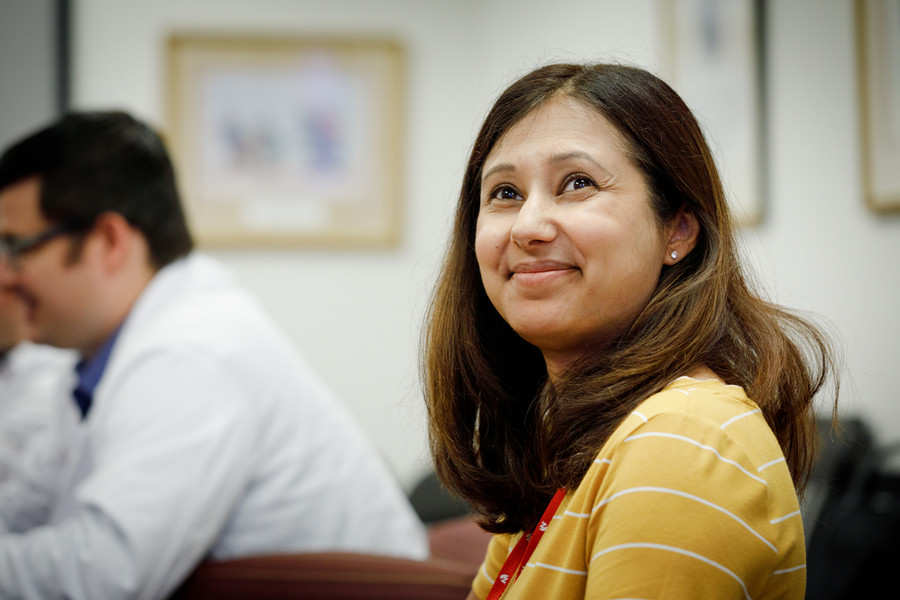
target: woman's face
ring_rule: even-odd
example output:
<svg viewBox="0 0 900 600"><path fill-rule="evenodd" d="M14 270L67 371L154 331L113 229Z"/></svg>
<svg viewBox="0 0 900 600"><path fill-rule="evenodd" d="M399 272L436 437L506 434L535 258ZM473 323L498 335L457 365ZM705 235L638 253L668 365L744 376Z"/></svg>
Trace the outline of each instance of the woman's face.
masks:
<svg viewBox="0 0 900 600"><path fill-rule="evenodd" d="M672 262L667 245L673 227L660 227L649 203L649 191L643 175L624 152L625 141L608 121L591 108L563 96L539 108L510 129L493 148L484 165L474 248L486 292L497 311L519 335L542 351L551 377L590 350L603 348L630 326L646 305L658 281L663 264Z"/></svg>

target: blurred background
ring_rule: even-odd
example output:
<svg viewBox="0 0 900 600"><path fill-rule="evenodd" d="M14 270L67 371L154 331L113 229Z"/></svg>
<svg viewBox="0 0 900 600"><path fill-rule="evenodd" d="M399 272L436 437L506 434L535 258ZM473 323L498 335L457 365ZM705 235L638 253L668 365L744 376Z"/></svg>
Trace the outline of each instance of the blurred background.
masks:
<svg viewBox="0 0 900 600"><path fill-rule="evenodd" d="M479 126L495 97L511 80L541 64L553 61L613 61L634 64L664 75L671 73L673 3L663 0L275 0L0 0L0 144L4 145L65 109L122 108L166 131L170 78L167 72L167 40L174 35L373 38L394 40L402 49L400 144L392 160L400 169L396 242L379 246L219 246L206 249L229 265L354 413L407 490L430 468L419 380L419 338L423 316L447 236L467 154ZM741 30L751 32L759 78L744 98L758 119L755 161L758 215L740 230L743 250L763 290L773 301L815 314L840 337L846 359L840 411L865 418L883 443L900 437L900 212L874 211L866 203L860 110L858 42L853 0L782 0L753 3L758 19ZM728 135L714 128L715 110L695 105L715 145ZM714 94L709 86L699 88L698 104ZM716 81L701 73L694 81Z"/></svg>

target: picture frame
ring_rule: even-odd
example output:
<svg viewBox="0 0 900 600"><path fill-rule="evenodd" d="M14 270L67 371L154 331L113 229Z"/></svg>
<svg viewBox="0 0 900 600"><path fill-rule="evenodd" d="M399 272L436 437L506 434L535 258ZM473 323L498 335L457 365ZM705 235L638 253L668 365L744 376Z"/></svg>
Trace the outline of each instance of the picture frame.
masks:
<svg viewBox="0 0 900 600"><path fill-rule="evenodd" d="M857 34L862 172L864 195L868 208L881 213L900 211L900 2L855 0Z"/></svg>
<svg viewBox="0 0 900 600"><path fill-rule="evenodd" d="M735 222L739 226L755 226L763 221L767 186L765 91L765 54L763 30L765 21L765 4L763 0L662 0L663 42L662 77L681 95L699 121L715 159Z"/></svg>
<svg viewBox="0 0 900 600"><path fill-rule="evenodd" d="M167 44L167 100L165 136L172 153L188 219L198 245L210 247L247 246L278 247L386 247L397 244L400 234L404 124L405 52L394 40L173 34Z"/></svg>

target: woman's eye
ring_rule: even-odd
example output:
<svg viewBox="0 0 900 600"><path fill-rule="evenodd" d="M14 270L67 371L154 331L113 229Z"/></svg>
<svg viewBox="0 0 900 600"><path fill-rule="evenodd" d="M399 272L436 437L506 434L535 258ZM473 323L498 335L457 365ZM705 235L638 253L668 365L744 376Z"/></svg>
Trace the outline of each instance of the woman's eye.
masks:
<svg viewBox="0 0 900 600"><path fill-rule="evenodd" d="M508 187L501 187L494 190L490 197L491 200L519 200L522 198L515 189Z"/></svg>
<svg viewBox="0 0 900 600"><path fill-rule="evenodd" d="M596 184L589 178L582 176L577 176L571 178L566 184L563 191L573 191L585 188L586 187L596 187Z"/></svg>

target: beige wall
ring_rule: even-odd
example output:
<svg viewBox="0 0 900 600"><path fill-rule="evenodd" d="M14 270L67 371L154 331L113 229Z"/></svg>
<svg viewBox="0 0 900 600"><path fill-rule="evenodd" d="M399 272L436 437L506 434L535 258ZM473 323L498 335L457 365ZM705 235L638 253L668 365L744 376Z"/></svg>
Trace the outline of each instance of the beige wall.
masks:
<svg viewBox="0 0 900 600"><path fill-rule="evenodd" d="M409 66L406 146L405 229L400 247L382 251L232 251L215 253L231 265L355 413L405 485L409 486L428 464L417 372L419 324L443 245L467 150L491 101L510 78L548 60L620 60L653 69L660 65L660 5L652 0L454 0L155 0L75 0L73 98L77 108L121 106L163 126L163 40L170 31L372 34L395 36L406 45ZM769 199L764 224L747 231L744 245L765 289L776 301L823 314L843 335L849 374L843 392L845 409L869 415L883 439L900 437L900 244L900 217L879 217L865 209L861 193L851 0L781 0L769 3Z"/></svg>

